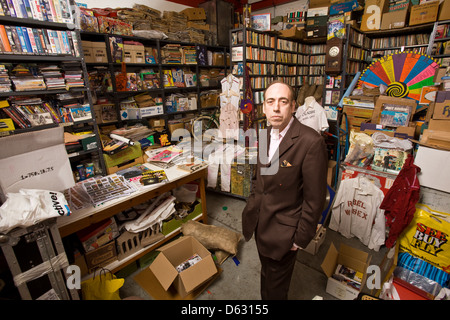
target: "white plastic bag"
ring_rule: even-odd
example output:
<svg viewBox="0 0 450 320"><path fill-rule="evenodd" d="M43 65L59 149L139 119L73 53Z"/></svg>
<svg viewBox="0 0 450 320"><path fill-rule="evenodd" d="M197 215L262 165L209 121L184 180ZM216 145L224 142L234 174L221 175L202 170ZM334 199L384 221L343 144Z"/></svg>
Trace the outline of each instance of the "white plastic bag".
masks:
<svg viewBox="0 0 450 320"><path fill-rule="evenodd" d="M54 191L31 189L20 189L18 193L8 193L6 202L0 207L0 232L6 233L17 227L29 227L49 218L70 215L70 209L65 198L63 193Z"/></svg>

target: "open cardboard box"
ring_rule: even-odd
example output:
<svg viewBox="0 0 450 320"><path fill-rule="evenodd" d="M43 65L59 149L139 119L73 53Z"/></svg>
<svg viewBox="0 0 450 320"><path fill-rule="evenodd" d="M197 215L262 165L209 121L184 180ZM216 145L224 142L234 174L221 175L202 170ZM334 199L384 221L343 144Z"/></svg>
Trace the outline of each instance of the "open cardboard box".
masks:
<svg viewBox="0 0 450 320"><path fill-rule="evenodd" d="M196 289L216 275L218 271L211 254L200 242L193 237L189 236L183 236L158 249L160 252L149 268L157 281L165 291L169 291L170 288L175 289L176 293L182 298L186 297ZM179 273L175 268L195 254L198 254L201 258L201 260L188 268Z"/></svg>
<svg viewBox="0 0 450 320"><path fill-rule="evenodd" d="M370 263L371 257L368 253L362 251L343 244L341 244L338 251L332 242L328 251L321 265L322 269L328 278L326 288L326 292L342 300L351 300L356 299L360 291L345 284L337 280L332 277L336 270L338 264L348 267L363 274L361 288L366 280L366 270Z"/></svg>
<svg viewBox="0 0 450 320"><path fill-rule="evenodd" d="M401 106L408 106L410 109L409 118L407 121L406 126L408 126L410 120L415 113L416 109L417 102L414 100L405 98L401 98L386 96L379 96L376 101L372 116L371 122L376 124L380 123L381 114L384 108L383 106L386 104L389 104Z"/></svg>

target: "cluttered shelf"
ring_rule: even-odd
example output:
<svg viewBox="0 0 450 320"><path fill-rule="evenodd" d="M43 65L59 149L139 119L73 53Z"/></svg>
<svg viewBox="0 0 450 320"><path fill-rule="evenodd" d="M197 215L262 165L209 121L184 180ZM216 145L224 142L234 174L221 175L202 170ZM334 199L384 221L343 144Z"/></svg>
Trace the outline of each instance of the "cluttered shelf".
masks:
<svg viewBox="0 0 450 320"><path fill-rule="evenodd" d="M90 206L75 211L69 216L59 217L57 223L62 238L83 229L93 224L113 216L131 207L135 206L171 190L193 181L199 180L199 186L202 210L202 219L205 224L207 221L207 216L205 196L205 179L207 175L207 169L206 167L194 172L190 173L180 170L175 167L165 169L168 181L164 183L160 183L152 186L146 186L127 196L117 198L95 206ZM150 164L144 164L152 170L158 170L159 168Z"/></svg>

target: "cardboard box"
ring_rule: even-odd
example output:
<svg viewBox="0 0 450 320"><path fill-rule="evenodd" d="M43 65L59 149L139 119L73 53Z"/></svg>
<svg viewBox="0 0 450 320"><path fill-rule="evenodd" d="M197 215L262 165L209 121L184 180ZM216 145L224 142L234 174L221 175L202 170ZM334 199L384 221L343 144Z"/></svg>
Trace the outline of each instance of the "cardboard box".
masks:
<svg viewBox="0 0 450 320"><path fill-rule="evenodd" d="M279 31L279 34L281 37L299 39L303 39L306 37L306 33L304 29L300 29L295 27L293 28L282 30Z"/></svg>
<svg viewBox="0 0 450 320"><path fill-rule="evenodd" d="M316 7L314 8L310 7L307 11L307 17L310 18L316 16L328 16L329 7L328 6L324 6L322 7Z"/></svg>
<svg viewBox="0 0 450 320"><path fill-rule="evenodd" d="M381 26L382 14L388 12L388 7L389 1L385 0L370 0L365 2L364 15L363 13L360 30L365 31L372 31L379 30Z"/></svg>
<svg viewBox="0 0 450 320"><path fill-rule="evenodd" d="M198 23L195 21L188 21L187 24L187 28L191 28L203 30L208 31L210 31L210 25L208 24L202 24Z"/></svg>
<svg viewBox="0 0 450 320"><path fill-rule="evenodd" d="M119 231L115 220L112 216L111 218L103 220L88 227L76 233L82 244L85 251L88 252L95 250L119 236Z"/></svg>
<svg viewBox="0 0 450 320"><path fill-rule="evenodd" d="M402 28L406 27L406 23L409 11L408 8L404 8L406 9L401 10L384 13L382 16L382 20L380 29L383 30Z"/></svg>
<svg viewBox="0 0 450 320"><path fill-rule="evenodd" d="M63 135L64 131L64 127L56 127L37 131L29 132L3 137L1 141L2 145L0 149L0 190L3 194L1 197L5 196L8 192L14 193L18 192L21 188L61 191L73 187L75 183L69 159L65 148ZM3 202L7 199L3 197Z"/></svg>
<svg viewBox="0 0 450 320"><path fill-rule="evenodd" d="M326 0L310 0L309 3L309 8L314 8L329 7L331 2L332 4L333 2L334 1Z"/></svg>
<svg viewBox="0 0 450 320"><path fill-rule="evenodd" d="M450 192L450 184L447 182L450 181L450 167L446 164L450 163L450 152L436 149L419 145L414 162L414 164L421 168L421 173L418 177L421 186L439 190L446 192Z"/></svg>
<svg viewBox="0 0 450 320"><path fill-rule="evenodd" d="M347 285L344 283L337 280L332 277L336 270L338 264L348 267L363 274L362 280L362 284L364 284L366 279L366 270L370 263L371 257L368 253L351 247L341 243L339 250L337 250L333 243L331 243L327 253L321 265L322 269L328 278L326 288L326 292L341 300L354 300L358 295L360 291Z"/></svg>
<svg viewBox="0 0 450 320"><path fill-rule="evenodd" d="M95 63L108 63L106 49L106 44L103 42L92 42L91 45L92 45L93 61Z"/></svg>
<svg viewBox="0 0 450 320"><path fill-rule="evenodd" d="M115 166L108 167L106 168L107 174L112 174L117 172L117 171L132 167L139 164L143 164L144 163L144 159L143 156L140 156L140 157L127 161Z"/></svg>
<svg viewBox="0 0 450 320"><path fill-rule="evenodd" d="M420 142L434 147L441 148L446 150L450 150L450 132L448 131L438 131L436 130L424 129L420 139Z"/></svg>
<svg viewBox="0 0 450 320"><path fill-rule="evenodd" d="M132 53L132 49L133 45L129 45L125 44L123 46L123 61L126 63L132 63L133 61Z"/></svg>
<svg viewBox="0 0 450 320"><path fill-rule="evenodd" d="M450 20L450 0L444 0L440 5L438 20L441 21L446 20Z"/></svg>
<svg viewBox="0 0 450 320"><path fill-rule="evenodd" d="M441 120L431 119L429 122L428 129L432 130L441 131L445 131L450 132L450 120Z"/></svg>
<svg viewBox="0 0 450 320"><path fill-rule="evenodd" d="M163 108L163 106L149 106L151 107L139 108L140 116L142 118L152 116L159 115L164 113Z"/></svg>
<svg viewBox="0 0 450 320"><path fill-rule="evenodd" d="M308 30L313 29L317 27L323 26L327 26L328 18L328 16L316 16L314 17L306 18L306 21L305 30Z"/></svg>
<svg viewBox="0 0 450 320"><path fill-rule="evenodd" d="M90 41L82 41L82 48L85 62L88 63L96 62L94 60L92 46L92 42Z"/></svg>
<svg viewBox="0 0 450 320"><path fill-rule="evenodd" d="M397 127L394 134L394 137L402 138L403 139L414 139L415 137L416 127L415 123L412 123L410 122L409 126L401 127Z"/></svg>
<svg viewBox="0 0 450 320"><path fill-rule="evenodd" d="M353 0L345 2L342 3L338 3L331 5L329 11L331 12L328 14L333 15L341 14L352 11L358 8L359 6L359 4L357 0Z"/></svg>
<svg viewBox="0 0 450 320"><path fill-rule="evenodd" d="M315 255L318 251L323 242L324 242L326 234L326 228L325 228L321 226L318 229L318 231L315 236L303 251L310 253L311 255Z"/></svg>
<svg viewBox="0 0 450 320"><path fill-rule="evenodd" d="M326 37L327 33L327 26L320 26L322 27L317 27L313 29L311 29L306 31L308 39L309 38Z"/></svg>
<svg viewBox="0 0 450 320"><path fill-rule="evenodd" d="M375 105L372 116L371 122L376 124L380 123L381 113L383 109L384 104L392 104L396 105L409 106L410 108L410 119L412 119L412 116L415 112L417 103L415 100L404 98L400 98L385 96L379 96L375 103Z"/></svg>
<svg viewBox="0 0 450 320"><path fill-rule="evenodd" d="M434 22L438 19L437 18L439 7L439 1L429 2L424 4L411 6L411 10L409 22L409 26Z"/></svg>
<svg viewBox="0 0 450 320"><path fill-rule="evenodd" d="M194 20L205 20L206 18L206 13L204 8L187 8L183 10L180 12L187 16L187 18L189 21Z"/></svg>
<svg viewBox="0 0 450 320"><path fill-rule="evenodd" d="M111 241L111 242L102 246L95 250L86 253L85 256L86 263L90 273L97 268L105 266L113 261L117 260L116 246L115 241Z"/></svg>
<svg viewBox="0 0 450 320"><path fill-rule="evenodd" d="M450 120L450 91L439 91L436 93L436 97L434 106L434 110L432 116L433 119Z"/></svg>
<svg viewBox="0 0 450 320"><path fill-rule="evenodd" d="M142 156L142 152L140 143L139 142L135 142L134 146L129 146L125 149L113 155L103 154L106 167L111 167L116 166L137 158Z"/></svg>
<svg viewBox="0 0 450 320"><path fill-rule="evenodd" d="M167 291L172 285L181 297L185 297L216 274L218 271L211 254L200 242L193 237L189 236L184 236L158 249L160 253L149 267L163 288ZM183 263L197 253L201 258L201 260L180 272L177 271L176 267Z"/></svg>

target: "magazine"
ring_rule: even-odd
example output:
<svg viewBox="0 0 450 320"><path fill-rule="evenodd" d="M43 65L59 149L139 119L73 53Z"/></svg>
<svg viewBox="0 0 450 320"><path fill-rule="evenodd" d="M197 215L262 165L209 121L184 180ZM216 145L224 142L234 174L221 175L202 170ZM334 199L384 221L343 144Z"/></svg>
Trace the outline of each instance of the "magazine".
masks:
<svg viewBox="0 0 450 320"><path fill-rule="evenodd" d="M371 165L370 165L372 170L385 172L393 174L398 174L403 166L407 158L408 154L407 152L401 150L382 148L374 148L374 156Z"/></svg>
<svg viewBox="0 0 450 320"><path fill-rule="evenodd" d="M170 146L163 150L164 151L159 152L147 160L150 162L159 162L168 163L172 161L175 158L179 156L183 153L183 150L177 148L173 146Z"/></svg>
<svg viewBox="0 0 450 320"><path fill-rule="evenodd" d="M383 126L393 127L408 126L411 115L411 106L402 105L388 104L383 104L380 119L380 124L385 125Z"/></svg>
<svg viewBox="0 0 450 320"><path fill-rule="evenodd" d="M153 171L148 171L143 173L140 180L141 184L145 186L150 185L151 185L163 182L167 182L168 180L167 176L164 170L155 170Z"/></svg>

